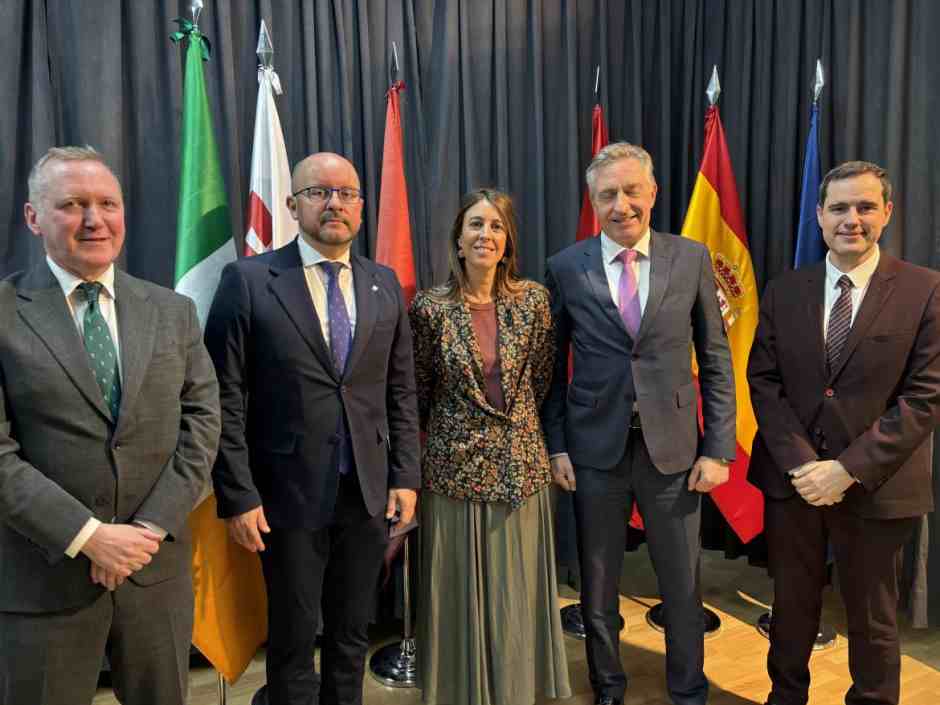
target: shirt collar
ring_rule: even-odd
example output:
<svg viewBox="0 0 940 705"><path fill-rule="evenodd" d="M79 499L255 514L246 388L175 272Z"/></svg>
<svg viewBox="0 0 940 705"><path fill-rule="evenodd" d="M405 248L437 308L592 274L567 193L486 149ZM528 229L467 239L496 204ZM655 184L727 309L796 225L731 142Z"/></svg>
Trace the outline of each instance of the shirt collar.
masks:
<svg viewBox="0 0 940 705"><path fill-rule="evenodd" d="M297 237L298 246L303 266L307 268L314 266L324 261L332 261L317 250L310 245L305 239L301 233ZM331 260L339 262L346 267L350 267L350 251L347 249L337 260Z"/></svg>
<svg viewBox="0 0 940 705"><path fill-rule="evenodd" d="M839 279L844 275L848 276L852 282L854 287L861 290L867 286L877 267L880 259L880 248L876 243L874 254L861 264L849 272L843 272L833 265L831 258L831 252L826 255L826 279L827 287L832 288L837 288Z"/></svg>
<svg viewBox="0 0 940 705"><path fill-rule="evenodd" d="M77 287L85 281L85 280L62 268L47 255L46 260L51 271L62 289L65 296L68 297L72 295ZM95 278L95 281L103 285L104 290L112 300L116 299L114 286L115 270L113 262L102 274Z"/></svg>
<svg viewBox="0 0 940 705"><path fill-rule="evenodd" d="M600 235L603 260L606 263L612 263L615 258L619 256L620 252L627 249L632 249L645 258L649 258L649 253L651 237L651 233L649 227L633 248L627 248L622 246L608 236L602 231Z"/></svg>

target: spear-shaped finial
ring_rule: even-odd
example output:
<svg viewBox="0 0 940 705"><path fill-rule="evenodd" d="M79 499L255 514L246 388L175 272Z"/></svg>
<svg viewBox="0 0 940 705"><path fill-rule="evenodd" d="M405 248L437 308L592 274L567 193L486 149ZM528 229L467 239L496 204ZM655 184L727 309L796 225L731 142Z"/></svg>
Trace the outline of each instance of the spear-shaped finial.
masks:
<svg viewBox="0 0 940 705"><path fill-rule="evenodd" d="M266 25L266 22L262 19L259 31L256 53L259 59L259 63L262 68L269 69L273 67L273 58L274 50L270 35Z"/></svg>
<svg viewBox="0 0 940 705"><path fill-rule="evenodd" d="M193 24L196 29L198 28L199 17L204 6L203 0L191 0L190 5L190 9L193 19Z"/></svg>
<svg viewBox="0 0 940 705"><path fill-rule="evenodd" d="M595 82L594 91L595 97L597 96L599 88L599 79L600 67L598 64L596 68Z"/></svg>
<svg viewBox="0 0 940 705"><path fill-rule="evenodd" d="M825 83L824 73L821 59L817 59L816 65L814 87L814 96L813 103L818 103L819 98Z"/></svg>
<svg viewBox="0 0 940 705"><path fill-rule="evenodd" d="M714 106L717 104L721 91L719 76L717 69L717 65L714 65L712 74L707 87L706 93L710 106Z"/></svg>
<svg viewBox="0 0 940 705"><path fill-rule="evenodd" d="M400 67L397 49L397 43L393 41L392 43L393 55L393 81L396 81L400 75Z"/></svg>

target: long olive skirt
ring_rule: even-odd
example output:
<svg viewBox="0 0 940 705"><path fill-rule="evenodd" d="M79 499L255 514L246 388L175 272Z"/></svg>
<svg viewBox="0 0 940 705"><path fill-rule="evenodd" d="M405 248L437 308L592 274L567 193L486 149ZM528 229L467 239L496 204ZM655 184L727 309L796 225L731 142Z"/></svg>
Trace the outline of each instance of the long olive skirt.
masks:
<svg viewBox="0 0 940 705"><path fill-rule="evenodd" d="M548 486L527 500L519 510L509 512L509 505L477 503L452 499L426 492L421 496L421 574L417 632L419 680L424 702L436 705L530 705L539 696L555 698L571 696L563 632L561 628L557 595L551 494Z"/></svg>

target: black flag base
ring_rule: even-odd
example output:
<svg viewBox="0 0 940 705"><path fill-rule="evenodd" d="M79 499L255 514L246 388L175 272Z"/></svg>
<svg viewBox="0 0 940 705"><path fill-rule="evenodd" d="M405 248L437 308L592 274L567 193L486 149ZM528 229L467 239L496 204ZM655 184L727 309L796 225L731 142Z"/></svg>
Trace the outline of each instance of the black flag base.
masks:
<svg viewBox="0 0 940 705"><path fill-rule="evenodd" d="M394 642L376 650L369 662L370 672L375 679L386 686L401 688L416 688L416 643L414 638L406 638L398 642Z"/></svg>
<svg viewBox="0 0 940 705"><path fill-rule="evenodd" d="M263 686L257 691L254 694L251 701L251 705L268 705L268 701L266 685Z"/></svg>
<svg viewBox="0 0 940 705"><path fill-rule="evenodd" d="M581 640L586 640L586 632L580 603L574 603L560 609L562 627L565 634ZM625 622L621 614L620 619L620 630L624 630Z"/></svg>
<svg viewBox="0 0 940 705"><path fill-rule="evenodd" d="M718 635L721 629L721 619L715 612L708 608L703 606L703 616L705 624L705 638L710 638ZM659 632L664 632L664 613L663 604L660 602L649 609L646 614L646 619L648 624Z"/></svg>
<svg viewBox="0 0 940 705"><path fill-rule="evenodd" d="M835 629L824 622L820 622L819 631L813 646L814 651L826 650L835 646L837 641L837 635ZM770 636L770 629L772 614L771 610L760 615L756 625L758 632L768 640Z"/></svg>

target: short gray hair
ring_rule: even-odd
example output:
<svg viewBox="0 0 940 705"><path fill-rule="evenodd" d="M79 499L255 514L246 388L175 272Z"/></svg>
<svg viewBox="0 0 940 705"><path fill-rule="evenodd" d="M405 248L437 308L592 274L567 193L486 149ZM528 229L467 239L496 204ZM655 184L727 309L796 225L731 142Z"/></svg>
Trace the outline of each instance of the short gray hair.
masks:
<svg viewBox="0 0 940 705"><path fill-rule="evenodd" d="M35 164L28 175L28 201L35 204L43 197L47 186L46 167L49 163L67 161L94 161L100 163L114 175L113 171L102 155L90 145L83 146L73 146L51 147Z"/></svg>
<svg viewBox="0 0 940 705"><path fill-rule="evenodd" d="M596 154L587 168L585 176L589 191L593 194L597 176L597 171L618 161L629 159L633 159L639 162L648 174L651 184L655 185L653 162L649 153L641 147L627 142L616 142L607 145Z"/></svg>

